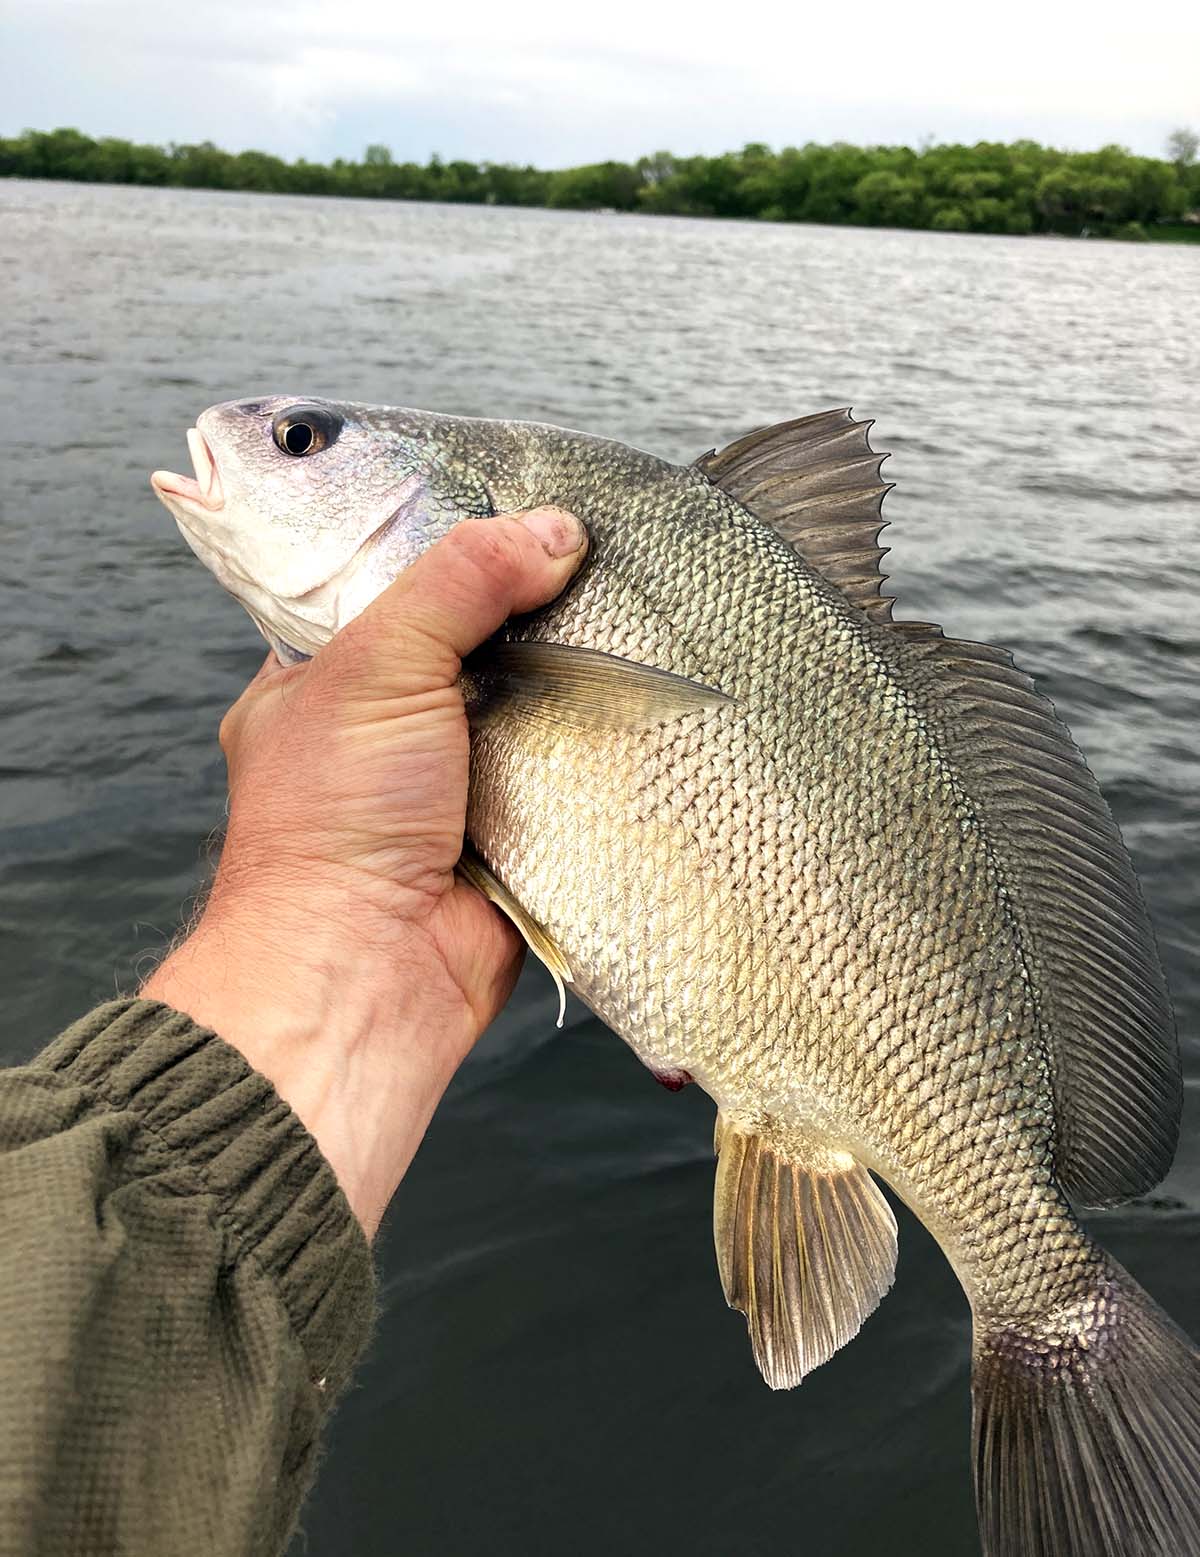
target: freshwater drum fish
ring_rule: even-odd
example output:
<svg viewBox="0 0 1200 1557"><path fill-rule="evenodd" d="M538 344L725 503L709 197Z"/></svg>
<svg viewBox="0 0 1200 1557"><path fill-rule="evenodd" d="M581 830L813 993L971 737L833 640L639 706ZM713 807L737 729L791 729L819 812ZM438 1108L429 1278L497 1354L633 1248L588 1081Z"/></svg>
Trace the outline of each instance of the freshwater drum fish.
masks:
<svg viewBox="0 0 1200 1557"><path fill-rule="evenodd" d="M466 665L462 686L473 729L465 872L515 921L537 953L665 1081L696 1080L717 1104L714 1236L726 1299L746 1316L755 1361L772 1388L791 1387L853 1337L893 1282L897 1225L874 1174L914 1209L948 1256L973 1309L973 1457L982 1544L987 1557L1179 1557L1200 1552L1200 1353L1152 1300L1083 1230L1072 1207L1116 1205L1158 1183L1175 1152L1181 1101L1179 1060L1165 983L1134 871L1095 780L1054 709L1005 652L895 618L880 575L883 481L863 423L840 409L757 431L684 467L608 440L548 426L450 417L398 408L275 397L214 406L188 434L196 478L157 472L151 480L196 553L241 602L285 663L312 655L436 538L460 520L554 503L579 515L591 537L586 567L557 602L508 626Z"/></svg>

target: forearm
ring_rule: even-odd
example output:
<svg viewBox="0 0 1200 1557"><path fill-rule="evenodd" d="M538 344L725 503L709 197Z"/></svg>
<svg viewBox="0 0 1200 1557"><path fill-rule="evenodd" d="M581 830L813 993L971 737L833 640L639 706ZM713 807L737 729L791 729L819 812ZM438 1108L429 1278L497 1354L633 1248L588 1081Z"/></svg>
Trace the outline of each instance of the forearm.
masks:
<svg viewBox="0 0 1200 1557"><path fill-rule="evenodd" d="M28 1066L0 1074L0 1212L5 1228L0 1276L0 1333L6 1384L0 1409L0 1550L25 1553L154 1554L188 1550L233 1557L282 1549L309 1481L320 1420L344 1383L368 1333L374 1302L369 1250L330 1169L295 1115L237 1053L178 1013L144 1001L99 1007Z"/></svg>
<svg viewBox="0 0 1200 1557"><path fill-rule="evenodd" d="M277 1089L315 1138L369 1239L419 1145L441 1095L482 1026L459 997L431 975L437 952L426 942L371 933L369 907L325 883L308 882L308 892L268 894L259 880L250 896L224 886L220 877L200 924L145 983L143 996L171 1005L219 1034Z"/></svg>

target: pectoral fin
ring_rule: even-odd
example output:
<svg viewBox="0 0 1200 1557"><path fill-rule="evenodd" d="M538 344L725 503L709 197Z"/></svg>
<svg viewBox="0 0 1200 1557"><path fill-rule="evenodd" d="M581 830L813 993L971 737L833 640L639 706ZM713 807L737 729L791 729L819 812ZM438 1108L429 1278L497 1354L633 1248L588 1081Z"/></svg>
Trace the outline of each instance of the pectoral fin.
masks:
<svg viewBox="0 0 1200 1557"><path fill-rule="evenodd" d="M553 977L559 997L558 1027L562 1027L565 1012L566 994L565 985L573 982L571 970L563 954L546 932L522 907L491 871L470 845L466 845L456 867L460 875L480 892L507 916L520 933L532 952L541 960Z"/></svg>
<svg viewBox="0 0 1200 1557"><path fill-rule="evenodd" d="M714 1208L714 1232L720 1273L728 1304L746 1315L755 1361L771 1388L791 1388L854 1336L893 1283L897 1248L896 1224L889 1204L865 1168L849 1153L831 1149L792 1131L780 1140L746 1132L718 1114L715 1140L718 1162Z"/></svg>
<svg viewBox="0 0 1200 1557"><path fill-rule="evenodd" d="M487 645L464 665L462 685L471 723L478 726L499 711L531 721L588 730L636 729L664 723L688 713L714 708L731 700L724 693L674 673L599 651L545 642L507 642Z"/></svg>

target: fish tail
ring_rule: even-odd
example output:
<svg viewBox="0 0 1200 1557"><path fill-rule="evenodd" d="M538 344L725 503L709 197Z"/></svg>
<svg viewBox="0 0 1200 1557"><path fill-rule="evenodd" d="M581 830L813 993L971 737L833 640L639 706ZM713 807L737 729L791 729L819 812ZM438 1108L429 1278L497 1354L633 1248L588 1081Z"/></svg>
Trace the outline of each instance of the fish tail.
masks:
<svg viewBox="0 0 1200 1557"><path fill-rule="evenodd" d="M1118 1264L1096 1249L1094 1284L1053 1315L1036 1321L977 1323L973 1363L973 1439L976 1493L984 1557L1177 1557L1200 1553L1200 1351Z"/></svg>

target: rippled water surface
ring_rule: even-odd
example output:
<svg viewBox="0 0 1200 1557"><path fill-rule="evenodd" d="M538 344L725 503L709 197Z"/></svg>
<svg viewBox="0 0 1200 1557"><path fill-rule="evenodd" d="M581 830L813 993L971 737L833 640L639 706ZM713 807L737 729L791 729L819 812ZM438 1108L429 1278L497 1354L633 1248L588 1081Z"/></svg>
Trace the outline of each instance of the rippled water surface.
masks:
<svg viewBox="0 0 1200 1557"><path fill-rule="evenodd" d="M205 841L222 823L223 773L215 725L262 658L253 626L192 558L145 483L151 467L181 467L184 429L209 402L277 390L563 422L687 459L753 425L841 404L877 418L875 445L890 450L892 570L903 613L1010 646L1055 700L1093 763L1139 867L1175 998L1191 1089L1177 1168L1155 1196L1103 1218L1106 1243L1194 1335L1200 1335L1200 663L1199 250L0 182L5 457L0 492L0 968L5 1056L22 1057L89 1004L133 983L203 879ZM902 1210L898 1285L854 1343L791 1395L771 1395L756 1377L740 1318L724 1309L711 1250L711 1106L695 1087L672 1097L580 1006L558 1034L547 980L527 972L515 1000L460 1075L396 1201L382 1242L382 1320L369 1363L338 1415L301 1550L340 1557L515 1553L959 1557L976 1549L968 1472L968 1316L955 1282L927 1234Z"/></svg>

